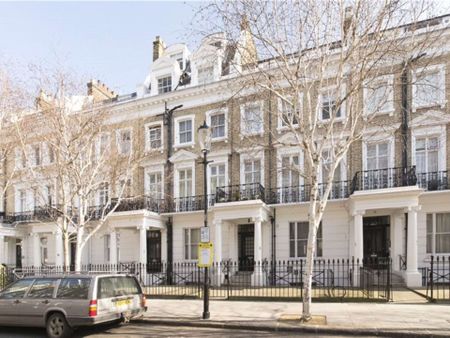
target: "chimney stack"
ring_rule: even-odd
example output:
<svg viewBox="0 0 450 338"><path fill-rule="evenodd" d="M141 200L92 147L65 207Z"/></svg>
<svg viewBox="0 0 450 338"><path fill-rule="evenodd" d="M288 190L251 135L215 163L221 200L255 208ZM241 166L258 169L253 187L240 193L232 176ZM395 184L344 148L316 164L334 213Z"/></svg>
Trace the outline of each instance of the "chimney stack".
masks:
<svg viewBox="0 0 450 338"><path fill-rule="evenodd" d="M103 83L98 80L94 80L94 79L87 83L87 89L88 87L87 94L90 96L92 96L95 102L99 102L105 100L112 99L116 98L119 95L116 93L108 87Z"/></svg>
<svg viewBox="0 0 450 338"><path fill-rule="evenodd" d="M153 61L154 61L160 58L164 51L165 47L165 45L163 41L160 37L161 36L156 36L156 37L153 43Z"/></svg>

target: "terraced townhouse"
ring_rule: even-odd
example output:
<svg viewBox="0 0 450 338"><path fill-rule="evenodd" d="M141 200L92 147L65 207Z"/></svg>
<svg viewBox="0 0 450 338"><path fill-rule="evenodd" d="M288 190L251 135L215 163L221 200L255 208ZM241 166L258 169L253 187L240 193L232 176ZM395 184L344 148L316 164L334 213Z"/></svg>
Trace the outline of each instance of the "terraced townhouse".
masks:
<svg viewBox="0 0 450 338"><path fill-rule="evenodd" d="M119 210L110 217L107 225L93 237L83 255L83 263L99 264L181 262L195 262L203 218L203 202L208 199L208 217L216 262L225 261L295 260L305 257L308 228L309 187L303 178L285 163L303 166L301 149L275 146L269 135L274 132L284 135L283 122L270 112L284 107L276 97L233 96L232 81L236 75L230 64L245 66L246 58L237 58L236 49L225 43L222 34L212 34L204 39L197 50L192 54L184 43L166 46L158 36L153 43L153 61L150 72L134 94L118 96L97 80L89 83L88 96L95 100L108 99L111 106L111 125L119 137L111 138L111 145L142 153L144 159L133 177L129 198ZM318 235L317 258L339 258L392 257L392 270L409 286L422 285L421 268L427 266L431 254L450 255L450 187L448 177L450 158L450 115L449 108L450 58L448 54L430 61L422 80L437 84L439 90L431 91L414 84L408 86L409 95L406 99L411 109L406 131L407 152L403 152L402 71L381 77L379 81L391 88L388 102L379 113L392 133L381 132L357 142L340 165ZM17 182L9 189L8 198L0 203L3 219L0 228L0 262L15 267L63 265L62 239L54 221L40 216L32 189L23 182ZM203 194L204 179L197 129L205 120L213 133L207 173L208 195ZM44 145L37 144L31 159L36 166L51 166L52 160ZM246 131L243 121L250 116L258 116L251 129L260 146L256 147L243 136ZM448 29L450 16L436 18L433 25ZM99 204L111 195L107 187L97 195ZM411 78L420 70L420 62L409 69ZM10 160L17 165L17 157Z"/></svg>

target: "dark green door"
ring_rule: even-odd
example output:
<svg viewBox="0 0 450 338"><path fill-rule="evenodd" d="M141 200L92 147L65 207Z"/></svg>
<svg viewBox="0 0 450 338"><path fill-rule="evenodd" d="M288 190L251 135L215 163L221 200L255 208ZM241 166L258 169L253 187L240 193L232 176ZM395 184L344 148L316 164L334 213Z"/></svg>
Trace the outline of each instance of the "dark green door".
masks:
<svg viewBox="0 0 450 338"><path fill-rule="evenodd" d="M368 217L364 218L363 244L364 258L366 261L367 265L375 265L381 259L389 258L390 236L390 222L389 216L379 216L377 217Z"/></svg>
<svg viewBox="0 0 450 338"><path fill-rule="evenodd" d="M254 259L254 224L246 224L244 225L239 225L238 232L238 253L239 267L239 271L253 271Z"/></svg>

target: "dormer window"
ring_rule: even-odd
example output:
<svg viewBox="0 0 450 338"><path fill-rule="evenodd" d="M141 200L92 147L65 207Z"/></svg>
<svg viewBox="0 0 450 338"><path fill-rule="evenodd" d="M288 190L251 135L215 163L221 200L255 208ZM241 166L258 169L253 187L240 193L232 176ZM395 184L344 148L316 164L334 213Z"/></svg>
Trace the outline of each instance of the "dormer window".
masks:
<svg viewBox="0 0 450 338"><path fill-rule="evenodd" d="M183 70L184 70L183 53L179 53L171 55L171 59L174 60L176 60L179 65L180 69Z"/></svg>
<svg viewBox="0 0 450 338"><path fill-rule="evenodd" d="M172 79L170 75L166 75L168 76L165 76L158 78L158 94L161 94L169 92L172 90Z"/></svg>
<svg viewBox="0 0 450 338"><path fill-rule="evenodd" d="M208 66L204 67L199 67L198 70L198 84L200 85L209 83L213 81L214 77L214 67L212 66Z"/></svg>

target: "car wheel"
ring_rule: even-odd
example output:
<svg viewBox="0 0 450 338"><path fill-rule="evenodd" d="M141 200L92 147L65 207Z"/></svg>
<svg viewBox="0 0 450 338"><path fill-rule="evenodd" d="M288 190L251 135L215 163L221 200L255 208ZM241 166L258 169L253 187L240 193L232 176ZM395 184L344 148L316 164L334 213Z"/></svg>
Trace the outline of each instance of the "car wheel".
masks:
<svg viewBox="0 0 450 338"><path fill-rule="evenodd" d="M47 334L49 338L64 338L69 337L72 335L73 331L71 327L69 325L64 315L60 313L53 313L48 319L46 325Z"/></svg>

